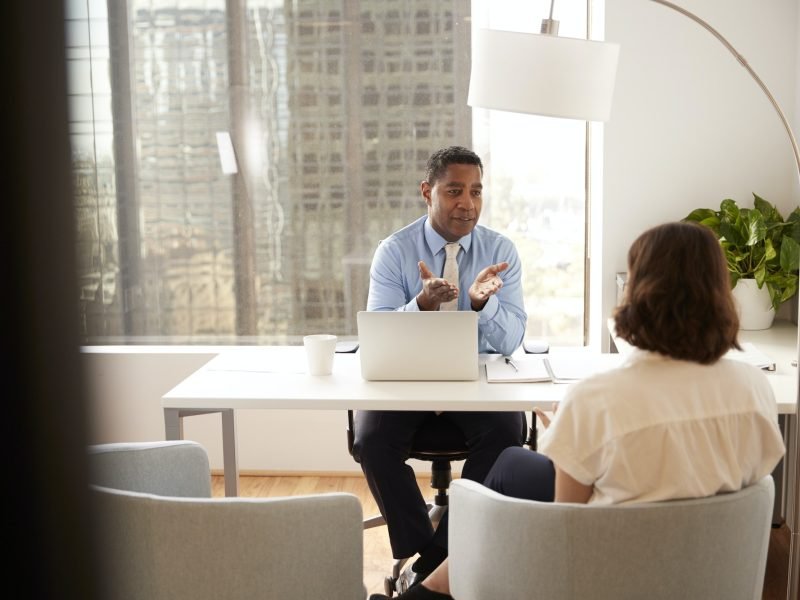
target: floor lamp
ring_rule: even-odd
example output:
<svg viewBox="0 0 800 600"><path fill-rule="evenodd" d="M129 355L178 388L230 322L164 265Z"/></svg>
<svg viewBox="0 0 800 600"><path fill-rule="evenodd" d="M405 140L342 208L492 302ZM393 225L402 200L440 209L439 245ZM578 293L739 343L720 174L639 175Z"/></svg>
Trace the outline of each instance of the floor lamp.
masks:
<svg viewBox="0 0 800 600"><path fill-rule="evenodd" d="M551 1L549 18L542 20L541 35L484 29L475 33L468 101L469 106L524 113L592 121L606 121L609 117L615 79L619 48L616 44L562 37L558 37L558 22L552 19L554 0ZM800 494L800 426L800 401L794 421L789 420L787 454L795 458L788 462L786 482L788 492L786 518L791 537L789 563L788 600L800 597ZM666 0L649 0L676 11L697 23L723 44L749 74L767 97L782 123L789 138L800 179L800 152L795 136L783 111L768 88L741 54L711 25L686 9ZM531 74L524 78L521 73Z"/></svg>

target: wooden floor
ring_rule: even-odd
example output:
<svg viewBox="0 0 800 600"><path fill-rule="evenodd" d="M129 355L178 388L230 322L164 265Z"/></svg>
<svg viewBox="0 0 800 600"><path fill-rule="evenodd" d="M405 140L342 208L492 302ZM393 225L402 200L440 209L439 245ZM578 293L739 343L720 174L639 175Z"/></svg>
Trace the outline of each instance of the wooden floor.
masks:
<svg viewBox="0 0 800 600"><path fill-rule="evenodd" d="M331 492L346 492L354 494L360 499L365 517L377 514L377 508L364 479L359 477L328 476L324 477L308 476L240 476L240 496L248 497L290 496ZM364 582L369 593L383 592L383 579L391 571L392 559L385 527L378 527L364 531ZM772 530L764 587L763 600L786 600L786 590L788 573L789 529L784 525ZM212 476L212 492L215 497L224 496L223 477ZM418 482L426 497L430 496L427 478L420 478Z"/></svg>

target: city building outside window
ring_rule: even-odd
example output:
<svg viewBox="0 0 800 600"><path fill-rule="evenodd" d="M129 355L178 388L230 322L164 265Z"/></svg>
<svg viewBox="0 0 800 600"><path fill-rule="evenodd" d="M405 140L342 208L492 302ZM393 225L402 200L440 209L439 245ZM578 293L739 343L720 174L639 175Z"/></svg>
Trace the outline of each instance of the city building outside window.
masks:
<svg viewBox="0 0 800 600"><path fill-rule="evenodd" d="M472 29L478 27L537 31L551 4L544 0L521 3L510 0L158 0L66 0L71 132L76 199L81 329L85 343L297 343L302 335L321 331L355 337L355 313L365 307L370 259L379 240L426 212L418 187L430 152L455 143L474 148L485 162L485 203L481 222L508 235L521 251L529 337L545 337L553 344L581 345L584 341L585 187L585 128L583 123L474 109L467 106ZM586 1L557 3L562 35L586 37ZM236 172L224 172L220 156L226 138L233 142Z"/></svg>

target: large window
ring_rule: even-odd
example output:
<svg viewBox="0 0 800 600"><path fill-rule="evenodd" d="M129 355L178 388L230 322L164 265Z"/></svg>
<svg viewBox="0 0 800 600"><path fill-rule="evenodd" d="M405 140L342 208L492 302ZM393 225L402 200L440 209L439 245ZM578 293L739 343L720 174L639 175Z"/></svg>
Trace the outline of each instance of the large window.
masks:
<svg viewBox="0 0 800 600"><path fill-rule="evenodd" d="M583 123L470 109L466 104L472 27L537 30L551 3L541 0L524 3L507 0L165 0L66 0L71 119L76 194L82 330L86 343L222 343L228 341L290 343L309 331L355 335L355 313L365 307L370 259L379 240L425 212L418 188L430 152L451 143L473 147L485 160L487 193L482 223L506 233L516 242L523 260L529 336L545 336L553 343L583 343L585 193L583 180L585 137ZM585 2L563 2L562 35L585 36ZM223 170L220 155L228 138L232 141L235 168Z"/></svg>

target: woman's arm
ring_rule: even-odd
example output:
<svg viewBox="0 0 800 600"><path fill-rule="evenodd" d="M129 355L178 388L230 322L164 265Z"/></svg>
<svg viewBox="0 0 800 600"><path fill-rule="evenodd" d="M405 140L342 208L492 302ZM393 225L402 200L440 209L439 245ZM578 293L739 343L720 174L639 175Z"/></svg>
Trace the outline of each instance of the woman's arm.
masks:
<svg viewBox="0 0 800 600"><path fill-rule="evenodd" d="M587 504L593 492L593 486L580 483L556 465L554 463L555 473L555 495L554 502L580 503ZM549 428L552 419L543 411L538 408L533 409L542 422L544 427ZM554 403L552 409L553 415L556 412L558 405Z"/></svg>
<svg viewBox="0 0 800 600"><path fill-rule="evenodd" d="M593 485L586 486L577 481L557 466L555 466L556 475L555 480L555 502L581 503L583 504L587 503L593 492Z"/></svg>

